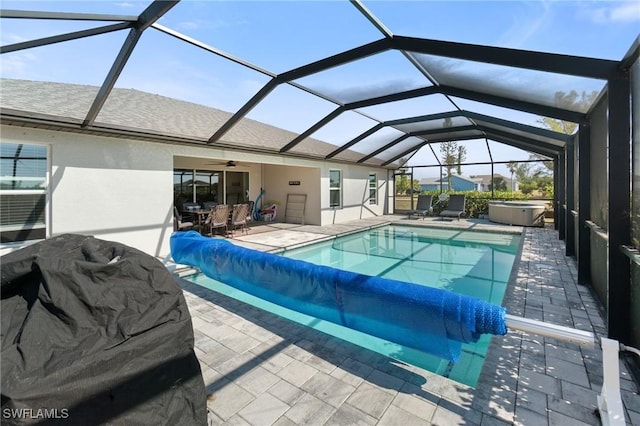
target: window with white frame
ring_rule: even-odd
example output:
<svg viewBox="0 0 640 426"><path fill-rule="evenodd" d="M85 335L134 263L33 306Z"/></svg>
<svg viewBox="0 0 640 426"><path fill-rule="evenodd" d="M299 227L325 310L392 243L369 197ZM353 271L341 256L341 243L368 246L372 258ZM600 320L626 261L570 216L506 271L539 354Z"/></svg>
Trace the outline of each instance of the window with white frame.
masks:
<svg viewBox="0 0 640 426"><path fill-rule="evenodd" d="M369 204L377 204L377 175L374 173L369 173Z"/></svg>
<svg viewBox="0 0 640 426"><path fill-rule="evenodd" d="M0 212L0 239L2 243L16 242L37 239L44 239L46 235L46 205L48 186L47 172L48 168L47 158L48 154L47 146L40 145L0 142L0 204L2 208Z"/></svg>
<svg viewBox="0 0 640 426"><path fill-rule="evenodd" d="M342 197L341 193L342 191L341 170L330 170L329 173L330 182L329 189L329 207L334 208L340 208L342 205Z"/></svg>

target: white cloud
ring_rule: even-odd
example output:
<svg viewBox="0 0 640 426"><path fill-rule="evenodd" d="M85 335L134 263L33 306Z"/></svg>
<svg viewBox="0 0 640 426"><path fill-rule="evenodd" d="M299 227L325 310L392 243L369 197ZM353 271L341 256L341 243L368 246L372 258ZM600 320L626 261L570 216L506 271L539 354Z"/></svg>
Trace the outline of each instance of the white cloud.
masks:
<svg viewBox="0 0 640 426"><path fill-rule="evenodd" d="M521 14L513 17L513 23L502 36L497 45L506 46L513 48L523 48L527 45L529 40L535 38L536 34L544 31L551 21L553 12L551 8L551 3L547 1L540 1L542 2L526 3L522 4L525 8Z"/></svg>
<svg viewBox="0 0 640 426"><path fill-rule="evenodd" d="M634 0L634 1L619 5L619 6L612 9L610 16L611 20L615 22L629 22L636 21L640 20L640 3Z"/></svg>
<svg viewBox="0 0 640 426"><path fill-rule="evenodd" d="M195 29L214 30L230 28L247 25L248 21L245 20L227 21L220 19L204 20L200 20L196 19L191 21L182 21L177 24L177 27L181 29Z"/></svg>
<svg viewBox="0 0 640 426"><path fill-rule="evenodd" d="M30 40L30 39L15 33L5 33L7 32L0 34L0 42L3 46L24 42Z"/></svg>
<svg viewBox="0 0 640 426"><path fill-rule="evenodd" d="M587 9L583 12L586 14L587 18L598 24L619 23L625 23L637 21L640 21L640 3L636 0L629 1L623 1L611 2L607 6L590 9Z"/></svg>
<svg viewBox="0 0 640 426"><path fill-rule="evenodd" d="M185 22L180 22L178 25L179 28L184 29L196 30L200 28L200 24L196 23L198 22L190 21L183 21Z"/></svg>
<svg viewBox="0 0 640 426"><path fill-rule="evenodd" d="M113 4L115 5L122 8L132 8L136 6L132 3L126 2L117 2Z"/></svg>
<svg viewBox="0 0 640 426"><path fill-rule="evenodd" d="M12 54L4 55L0 64L0 75L4 78L26 79L30 79L34 78L34 74L32 72L34 68L34 65L38 60L37 56L31 53L29 53L22 51L24 52L17 52Z"/></svg>

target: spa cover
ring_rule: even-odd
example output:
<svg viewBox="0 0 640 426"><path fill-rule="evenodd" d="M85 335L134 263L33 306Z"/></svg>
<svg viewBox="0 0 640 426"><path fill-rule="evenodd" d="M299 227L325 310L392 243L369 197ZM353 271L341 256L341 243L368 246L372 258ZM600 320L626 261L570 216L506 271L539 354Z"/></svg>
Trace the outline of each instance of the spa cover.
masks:
<svg viewBox="0 0 640 426"><path fill-rule="evenodd" d="M68 234L46 240L1 257L1 349L2 393L1 408L3 424L32 424L36 421L83 425L94 424L205 425L207 421L205 389L198 361L193 350L194 340L190 317L182 292L172 275L158 260L130 247L85 236Z"/></svg>
<svg viewBox="0 0 640 426"><path fill-rule="evenodd" d="M462 343L474 342L483 334L506 334L505 309L478 299L446 290L350 272L236 246L226 240L206 238L194 231L174 233L171 238L171 255L176 262L197 267L209 277L284 307L357 330L454 361L459 357Z"/></svg>

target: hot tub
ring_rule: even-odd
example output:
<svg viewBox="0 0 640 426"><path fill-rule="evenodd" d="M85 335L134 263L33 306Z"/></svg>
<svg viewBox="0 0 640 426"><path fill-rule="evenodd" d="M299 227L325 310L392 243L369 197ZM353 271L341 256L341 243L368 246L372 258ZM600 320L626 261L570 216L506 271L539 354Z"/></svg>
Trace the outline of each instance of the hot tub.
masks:
<svg viewBox="0 0 640 426"><path fill-rule="evenodd" d="M489 203L489 220L493 222L504 224L526 226L544 226L545 206L546 205L523 201L493 201Z"/></svg>

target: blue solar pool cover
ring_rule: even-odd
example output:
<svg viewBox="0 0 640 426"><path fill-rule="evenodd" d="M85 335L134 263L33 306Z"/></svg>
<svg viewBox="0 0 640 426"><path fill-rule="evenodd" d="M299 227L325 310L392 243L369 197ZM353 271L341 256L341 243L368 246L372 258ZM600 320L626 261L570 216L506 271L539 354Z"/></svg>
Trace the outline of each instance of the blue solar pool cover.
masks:
<svg viewBox="0 0 640 426"><path fill-rule="evenodd" d="M225 240L205 237L194 231L174 233L171 237L171 253L175 262L196 267L209 277L248 293L293 310L332 322L453 361L459 358L462 343L475 342L483 334L506 335L505 308L468 296L441 289L336 269L237 246Z"/></svg>

